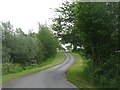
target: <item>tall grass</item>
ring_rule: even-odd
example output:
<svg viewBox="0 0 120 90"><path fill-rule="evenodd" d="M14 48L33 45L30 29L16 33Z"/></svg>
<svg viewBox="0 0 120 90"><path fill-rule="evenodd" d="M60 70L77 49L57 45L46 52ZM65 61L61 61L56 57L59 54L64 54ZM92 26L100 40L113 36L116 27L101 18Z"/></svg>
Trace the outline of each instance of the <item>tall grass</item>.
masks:
<svg viewBox="0 0 120 90"><path fill-rule="evenodd" d="M92 62L90 60L86 60L85 58L78 54L74 53L72 53L75 58L75 63L66 73L66 74L68 81L69 81L74 84L79 88L82 88L79 90L83 90L84 88L96 88L92 83L91 78L93 78L92 75L91 71L92 69ZM91 89L93 90L95 89Z"/></svg>

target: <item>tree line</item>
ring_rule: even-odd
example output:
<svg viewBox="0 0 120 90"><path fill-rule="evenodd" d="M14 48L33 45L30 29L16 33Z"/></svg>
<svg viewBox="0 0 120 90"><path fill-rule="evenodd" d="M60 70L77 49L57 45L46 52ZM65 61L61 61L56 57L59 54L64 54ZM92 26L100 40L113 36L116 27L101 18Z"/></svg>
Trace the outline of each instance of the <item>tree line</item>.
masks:
<svg viewBox="0 0 120 90"><path fill-rule="evenodd" d="M5 68L11 64L7 64L9 63L15 63L17 64L26 66L27 65L37 65L45 60L49 59L47 58L55 57L55 56L57 52L57 48L61 47L60 46L58 41L56 37L55 39L52 33L49 28L45 25L43 25L39 24L38 30L40 31L37 33L31 32L27 34L24 33L21 28L16 28L15 30L9 21L7 22L1 22L0 29L2 32L2 55L3 69L7 70ZM4 70L3 71L4 73Z"/></svg>
<svg viewBox="0 0 120 90"><path fill-rule="evenodd" d="M119 71L120 65L120 27L119 29L120 25L120 3L112 2L71 2L65 1L67 2L62 3L61 7L55 9L55 13L57 13L57 14L53 19L54 25L53 23L52 27L55 32L56 33L54 33L56 37L61 38L61 43L65 44L69 43L69 47L71 47L73 52L74 51L75 51L83 55L88 59L90 59L90 60L92 64L92 70L88 73L92 73L89 75L92 75L89 81L93 82L93 83L98 85L100 87L120 87L120 69Z"/></svg>

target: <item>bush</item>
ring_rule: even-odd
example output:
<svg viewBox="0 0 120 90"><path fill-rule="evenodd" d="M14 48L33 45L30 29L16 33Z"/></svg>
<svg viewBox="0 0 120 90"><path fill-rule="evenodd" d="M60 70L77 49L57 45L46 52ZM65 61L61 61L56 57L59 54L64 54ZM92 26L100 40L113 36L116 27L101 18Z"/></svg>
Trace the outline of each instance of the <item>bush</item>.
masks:
<svg viewBox="0 0 120 90"><path fill-rule="evenodd" d="M93 65L91 60L88 60L87 62L87 66L84 70L83 73L83 77L88 81L92 82L93 80L92 81L93 77L93 72L92 74L93 69Z"/></svg>
<svg viewBox="0 0 120 90"><path fill-rule="evenodd" d="M106 61L102 64L100 65L102 66L97 67L99 66L95 66L94 74L94 78L93 78L95 82L99 87L106 88L114 88L119 87L119 85L120 79L118 79L119 77L118 73L119 75L118 70L119 72L118 67L118 62L116 61L117 59L115 56L113 57L108 58L110 59L106 59Z"/></svg>
<svg viewBox="0 0 120 90"><path fill-rule="evenodd" d="M2 66L2 72L3 74L14 73L19 72L23 70L22 66L18 64L8 63L4 63Z"/></svg>

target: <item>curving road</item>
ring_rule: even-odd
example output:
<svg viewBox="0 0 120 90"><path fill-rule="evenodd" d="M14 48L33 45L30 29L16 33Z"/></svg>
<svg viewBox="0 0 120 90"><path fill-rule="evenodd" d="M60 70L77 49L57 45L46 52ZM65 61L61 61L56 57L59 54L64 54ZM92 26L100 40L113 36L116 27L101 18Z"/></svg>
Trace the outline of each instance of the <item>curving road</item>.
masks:
<svg viewBox="0 0 120 90"><path fill-rule="evenodd" d="M66 60L61 64L45 70L38 72L34 74L27 75L17 79L9 82L4 85L3 84L3 88L74 88L74 90L78 90L77 87L74 86L74 85L67 81L65 74L65 73L69 67L73 64L75 59L74 58L71 54L67 53L65 53L66 57Z"/></svg>

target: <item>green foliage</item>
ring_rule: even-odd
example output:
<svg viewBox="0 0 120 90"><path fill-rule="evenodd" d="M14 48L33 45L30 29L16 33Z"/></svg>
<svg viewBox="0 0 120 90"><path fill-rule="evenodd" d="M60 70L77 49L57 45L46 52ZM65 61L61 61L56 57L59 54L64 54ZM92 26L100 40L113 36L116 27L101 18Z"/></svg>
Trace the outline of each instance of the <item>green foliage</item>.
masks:
<svg viewBox="0 0 120 90"><path fill-rule="evenodd" d="M34 58L38 50L37 49L37 40L36 40L33 38L24 34L24 33L20 28L16 29L16 31L14 32L10 24L10 22L6 22L8 23L2 23L2 27L1 25L3 33L2 36L3 34L2 46L3 46L2 50L3 58L2 56L3 63L6 62L20 63L23 64L31 64L35 62L35 59Z"/></svg>
<svg viewBox="0 0 120 90"><path fill-rule="evenodd" d="M42 62L35 66L33 65L26 66L12 63L4 63L3 66L4 69L3 70L2 83L4 83L8 81L22 76L25 75L37 72L51 67L57 65L61 63L65 60L65 56L64 53L60 52L57 52L56 56L54 57L56 58L50 58L43 62ZM10 68L11 70L9 70ZM12 66L12 69L11 68Z"/></svg>
<svg viewBox="0 0 120 90"><path fill-rule="evenodd" d="M49 27L43 26L45 25L40 25L39 28L38 38L38 42L41 42L42 44L43 50L42 48L43 54L45 59L50 57L54 57L56 54L56 50L58 46L59 48L59 45L58 40L54 38L52 34L50 32L48 28Z"/></svg>
<svg viewBox="0 0 120 90"><path fill-rule="evenodd" d="M86 90L88 88L92 88L92 90L94 90L94 88L96 88L93 84L92 82L91 84L92 71L91 73L92 68L91 70L92 66L92 64L90 60L89 61L85 59L80 55L76 53L72 53L72 55L75 57L76 61L75 59L75 64L69 69L68 70L66 74L67 75L67 79L74 84L79 88L82 90L83 87L83 90L85 89Z"/></svg>
<svg viewBox="0 0 120 90"><path fill-rule="evenodd" d="M12 54L13 60L13 62L17 63L28 64L26 63L31 63L31 64L36 62L35 58L34 58L38 51L37 44L37 40L35 40L35 39L28 36L27 37L25 36L20 36L16 37L16 40L15 45L16 45L14 49L13 50Z"/></svg>
<svg viewBox="0 0 120 90"><path fill-rule="evenodd" d="M89 58L93 59L95 64L100 64L103 60L104 63L103 59L110 57L110 56L114 51L115 53L116 47L116 40L114 41L113 37L116 37L117 33L116 35L117 29L116 31L117 23L117 19L115 9L117 4L115 3L107 3L109 4L103 3L78 3L76 6L76 18L75 25L76 29L75 31L80 34L78 38L82 38L81 39L83 42L85 54L88 55ZM102 16L101 14L102 12ZM100 60L101 62L99 62ZM111 23L108 23L109 22Z"/></svg>
<svg viewBox="0 0 120 90"><path fill-rule="evenodd" d="M45 27L41 25L41 29L39 26L39 33L34 33L30 32L28 35L23 32L21 28L19 28L13 29L13 27L10 22L1 22L0 29L2 32L2 55L3 69L3 73L9 73L20 72L22 70L26 69L26 66L30 66L32 65L34 66L38 64L44 62L42 61L51 57L55 57L57 50L58 46L59 48L59 44L58 40L53 37L52 33L50 33L49 28L47 26Z"/></svg>
<svg viewBox="0 0 120 90"><path fill-rule="evenodd" d="M23 68L18 64L6 63L5 63L1 66L3 67L2 70L3 75L4 74L8 74L9 72L9 74L19 72L23 70Z"/></svg>
<svg viewBox="0 0 120 90"><path fill-rule="evenodd" d="M119 84L120 80L117 78L120 78L119 66L120 62L119 61L120 55L119 50L120 52L119 43L120 37L119 23L120 19L119 14L120 4L112 2L106 2L102 3L96 2L98 3L92 2L76 2L68 3L70 2L66 2L62 4L62 6L57 9L56 10L57 16L53 19L54 23L53 26L53 30L56 31L58 37L61 38L61 42L66 43L71 43L69 44L73 47L73 51L82 52L82 56L83 54L86 58L91 60L92 64L92 65L89 66L92 68L86 68L85 73L91 72L92 73L87 75L92 75L92 77L87 79L87 80L91 81L101 87L120 87Z"/></svg>
<svg viewBox="0 0 120 90"><path fill-rule="evenodd" d="M53 18L54 25L53 23L52 28L55 32L54 35L55 33L56 37L60 38L62 40L60 40L62 44L70 43L71 45L69 46L73 45L73 46L76 50L76 46L79 44L80 46L81 41L76 35L76 33L74 31L75 14L73 13L75 8L75 5L77 4L73 3L72 4L66 1L67 2L62 3L62 6L54 11L58 14L55 15L57 16Z"/></svg>

